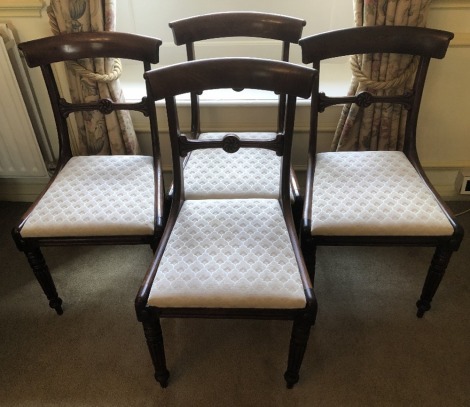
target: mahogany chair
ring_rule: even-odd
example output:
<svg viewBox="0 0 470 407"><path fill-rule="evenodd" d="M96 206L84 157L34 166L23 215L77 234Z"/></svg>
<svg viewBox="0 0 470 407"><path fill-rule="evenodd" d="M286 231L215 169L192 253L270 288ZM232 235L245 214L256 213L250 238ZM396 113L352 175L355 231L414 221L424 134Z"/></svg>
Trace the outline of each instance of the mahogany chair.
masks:
<svg viewBox="0 0 470 407"><path fill-rule="evenodd" d="M421 296L417 303L417 316L421 318L430 306L453 252L457 250L463 237L463 229L429 181L420 163L416 146L418 116L426 75L431 58L443 58L453 34L448 32L431 29L410 27L378 26L374 27L359 27L329 32L300 39L303 62L312 65L321 72L321 63L330 58L354 54L393 53L418 56L419 62L412 87L394 96L379 96L366 92L344 97L329 97L323 93L318 93L319 83L317 79L313 92L318 94L318 99L313 98L306 193L301 232L302 248L312 280L315 272L315 254L317 246L360 245L375 246L430 246L436 248L424 284ZM355 103L365 110L375 103L401 104L407 110L406 127L403 151L365 151L316 153L318 116L326 107L344 103Z"/></svg>
<svg viewBox="0 0 470 407"><path fill-rule="evenodd" d="M143 99L138 103L115 103L108 99L85 103L69 103L60 93L52 68L53 63L88 58L105 58L112 57L143 61L143 70L149 70L159 59L160 40L144 36L113 32L89 32L59 35L26 42L18 45L30 67L40 67L45 81L56 124L59 144L59 156L56 169L48 184L11 232L19 250L25 253L31 267L49 302L50 307L56 310L57 314L62 314L62 300L58 295L53 279L40 248L46 246L131 244L148 244L155 249L163 230L163 188L159 145L155 133L152 138L152 156L136 155L115 155L73 156L66 119L71 113L96 110L106 115L117 109L139 111L148 116L152 107Z"/></svg>
<svg viewBox="0 0 470 407"><path fill-rule="evenodd" d="M199 152L192 153L186 167L186 193L189 199L202 199L216 197L274 197L278 196L279 175L277 171L279 158L271 151L244 151L236 160L221 158L222 151L213 150L211 159L200 159ZM188 61L196 59L196 49L200 43L216 39L235 37L268 39L279 44L281 61L289 61L290 48L291 44L298 44L306 20L283 15L257 12L222 12L191 17L168 23L173 33L175 45L185 45ZM191 137L206 140L220 139L225 133L201 131L199 94L191 92ZM291 167L291 191L295 214L300 219L302 201L295 173ZM241 139L268 139L273 137L274 132L236 132ZM280 94L278 98L278 121L277 130L282 129L285 116L286 95ZM199 177L198 172L204 173L206 177ZM270 174L269 179L264 176L265 172Z"/></svg>
<svg viewBox="0 0 470 407"><path fill-rule="evenodd" d="M251 58L222 58L186 62L145 73L149 91L149 103L165 98L171 143L174 175L174 195L166 227L152 263L137 295L135 304L138 320L142 323L155 370L155 377L162 387L167 387L169 375L166 365L160 318L244 318L294 320L287 369L284 376L289 388L299 380L299 370L306 347L310 329L315 320L317 307L314 293L300 251L291 209L289 191L290 159L296 102L296 97L309 98L314 70L285 62ZM179 128L175 96L186 93L221 88L245 88L275 91L287 95L284 128L271 139L243 139L229 132L217 140L196 140L182 134ZM210 149L218 148L228 156L237 157L243 149L264 148L274 151L280 156L281 192L277 198L249 198L189 199L185 191L186 169L182 163L189 152L199 151L202 159L211 159Z"/></svg>

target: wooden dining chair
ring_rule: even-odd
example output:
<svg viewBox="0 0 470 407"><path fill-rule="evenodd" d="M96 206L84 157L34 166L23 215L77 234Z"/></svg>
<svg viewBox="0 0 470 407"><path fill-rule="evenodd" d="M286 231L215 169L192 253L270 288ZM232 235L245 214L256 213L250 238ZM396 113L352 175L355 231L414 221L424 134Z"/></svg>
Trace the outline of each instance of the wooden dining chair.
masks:
<svg viewBox="0 0 470 407"><path fill-rule="evenodd" d="M366 90L358 94L341 97L330 97L319 91L319 79L315 82L314 91L319 97L313 99L305 202L301 232L302 248L312 280L315 272L315 255L317 246L361 245L368 246L427 246L436 247L417 306L417 316L422 317L431 306L431 302L444 274L452 253L458 249L463 237L463 230L450 210L429 181L421 165L416 147L418 115L428 68L431 58L443 58L453 34L448 32L424 28L392 26L374 26L344 29L311 36L300 40L303 62L321 71L322 62L331 58L354 54L389 53L413 55L418 62L412 85L393 94L391 92L374 94ZM407 110L403 151L362 151L317 153L316 148L319 114L331 105L354 103L364 109L372 109L375 104L397 104Z"/></svg>
<svg viewBox="0 0 470 407"><path fill-rule="evenodd" d="M164 196L158 139L152 134L152 156L138 155L101 155L79 156L72 154L67 118L75 112L98 111L105 115L117 110L135 110L149 116L152 108L144 99L137 103L116 103L109 99L100 99L95 102L79 103L69 102L60 92L52 67L54 63L65 61L75 61L87 58L121 58L142 61L144 70L149 70L159 59L161 40L132 34L113 32L85 32L48 37L21 43L19 47L23 54L29 67L40 67L47 89L57 129L59 156L55 171L47 185L13 229L12 234L19 250L24 252L32 269L52 308L62 315L62 300L58 295L53 279L40 248L46 246L131 244L148 244L155 250L163 229L163 206Z"/></svg>
<svg viewBox="0 0 470 407"><path fill-rule="evenodd" d="M195 16L171 22L169 25L172 30L175 44L179 46L186 46L187 61L196 60L196 48L218 40L234 37L271 40L262 44L267 49L275 45L279 50L279 60L289 61L291 45L296 45L302 34L306 21L302 19L277 14L257 12L221 12ZM279 175L277 171L279 158L271 151L243 151L236 160L221 158L222 151L214 150L210 159L199 159L199 152L192 152L186 166L186 195L192 199L203 199L215 197L274 197L278 196ZM191 92L191 137L203 140L218 140L226 133L215 131L205 131L200 116L199 94ZM291 168L291 193L295 215L300 219L302 200L295 171ZM273 138L274 132L258 131L238 131L234 130L241 139L268 139ZM285 116L286 95L278 94L278 103L277 130L282 129ZM269 173L271 177L265 178L264 173ZM246 54L237 56L254 56ZM198 175L203 172L204 178Z"/></svg>
<svg viewBox="0 0 470 407"><path fill-rule="evenodd" d="M138 320L142 323L155 370L155 377L162 387L167 387L169 375L166 365L160 318L243 318L293 320L293 326L285 381L290 388L299 380L299 370L306 347L310 328L314 324L317 306L314 294L301 254L293 219L289 193L290 159L297 97L308 98L315 73L312 69L284 62L252 58L223 58L187 62L150 71L145 74L149 92L149 103L165 98L172 153L174 180L174 195L167 224L153 261L137 295L135 304ZM217 140L192 139L180 132L175 96L190 92L196 93L210 89L244 88L268 90L287 95L284 126L272 139L245 139L229 132ZM273 150L279 157L280 195L274 198L248 198L190 199L186 194L186 170L183 159L190 153L196 151L201 153L201 160L211 159L211 149L219 149L228 157L237 157L243 150L252 148Z"/></svg>

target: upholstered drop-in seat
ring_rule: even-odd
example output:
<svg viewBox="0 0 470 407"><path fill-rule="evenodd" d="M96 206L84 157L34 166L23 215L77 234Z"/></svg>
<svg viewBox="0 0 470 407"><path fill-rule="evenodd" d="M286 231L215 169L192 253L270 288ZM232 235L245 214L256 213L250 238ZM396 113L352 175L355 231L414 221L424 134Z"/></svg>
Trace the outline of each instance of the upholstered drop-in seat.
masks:
<svg viewBox="0 0 470 407"><path fill-rule="evenodd" d="M70 159L28 217L21 231L23 237L109 236L120 235L152 235L154 231L154 181L153 158L148 156L78 156Z"/></svg>
<svg viewBox="0 0 470 407"><path fill-rule="evenodd" d="M232 199L228 200L185 200L182 207L158 269L147 304L156 307L235 308L259 308L298 309L306 306L306 299L295 256L278 200L262 199Z"/></svg>
<svg viewBox="0 0 470 407"><path fill-rule="evenodd" d="M455 231L434 195L404 154L399 151L370 151L368 152L330 152L317 154L315 178L313 183L311 235L340 236L383 236L387 235L408 236L450 236Z"/></svg>
<svg viewBox="0 0 470 407"><path fill-rule="evenodd" d="M257 198L278 199L279 193L280 174L279 170L281 157L277 157L274 151L262 149L242 149L232 156L219 149L211 149L205 151L197 150L192 152L185 169L185 193L186 199L225 199L229 198L242 199ZM277 134L270 132L259 133L255 132L243 132L235 134L242 140L270 140L275 138ZM199 140L221 140L228 133L203 133L199 136Z"/></svg>

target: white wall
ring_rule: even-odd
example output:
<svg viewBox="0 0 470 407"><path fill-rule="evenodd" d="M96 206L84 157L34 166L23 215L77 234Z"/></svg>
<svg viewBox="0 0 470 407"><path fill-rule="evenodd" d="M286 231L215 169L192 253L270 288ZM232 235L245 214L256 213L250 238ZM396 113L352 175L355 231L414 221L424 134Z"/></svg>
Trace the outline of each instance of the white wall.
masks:
<svg viewBox="0 0 470 407"><path fill-rule="evenodd" d="M264 11L289 15L307 20L307 24L303 31L304 35L310 35L320 32L353 25L352 0L293 0L289 1L269 0L239 0L235 1L231 0L180 0L173 2L168 0L164 2L139 0L117 0L118 12L117 26L119 30L154 36L162 39L161 60L163 64L180 62L185 60L185 51L183 47L176 49L173 43L173 37L168 22L198 14L215 12L232 11ZM243 42L246 50L247 43L236 38L224 41L214 42L207 48L202 47L201 57L222 55L216 52L222 47L226 53L227 49L236 48L238 43ZM256 46L257 41L250 41L256 55L264 51ZM297 49L293 61L300 63L300 50ZM125 14L126 18L118 17ZM278 57L278 53L271 56Z"/></svg>
<svg viewBox="0 0 470 407"><path fill-rule="evenodd" d="M420 138L418 146L421 159L433 183L444 196L455 199L464 198L454 194L454 182L458 169L470 167L470 103L465 99L470 93L470 77L468 71L470 57L470 0L433 0L428 21L428 27L448 30L457 33L445 59L432 62L426 87L419 125ZM353 25L351 0L334 0L326 2L321 0L281 2L269 0L258 1L238 0L235 7L223 7L223 2L183 0L176 2L166 0L162 3L139 0L117 0L119 9L117 29L162 37L161 62L171 63L185 60L184 49L176 51L167 22L201 12L210 12L228 10L262 10L288 14L307 19L304 35L326 30ZM47 16L40 0L17 0L15 10L5 8L12 1L0 0L0 20L8 22L16 29L20 42L50 35ZM267 107L254 108L251 103L254 123L237 122L241 116L239 110L231 108L224 111L224 116L216 114L217 120L213 121L214 128L226 129L227 121L240 127L251 125L265 126L259 119ZM297 124L298 139L294 149L294 163L301 171L305 165L304 155L308 122L308 112L306 107L300 112ZM46 93L39 70L35 69L31 71L34 88L40 101L48 133L54 136L55 128ZM338 110L333 110L324 117L322 123L322 136L319 142L321 151L327 149L335 126ZM22 199L24 190L40 191L40 185L31 185L24 181L9 180L7 184L0 182L0 199L5 188L18 190L18 199ZM342 63L331 64L331 72L340 72L342 80L333 83L325 81L323 87L342 86L347 88L349 72L342 68ZM125 88L130 100L140 93L139 86L134 87L130 78ZM136 130L143 136L147 128L143 121L136 118ZM202 114L214 113L212 107ZM168 7L167 4L178 4L178 8ZM218 43L218 47L226 47L228 43ZM252 44L255 53L260 44ZM130 66L128 70L131 74L135 67ZM350 8L342 12L342 5ZM209 47L205 50L210 54L213 50ZM145 146L145 137L141 138Z"/></svg>
<svg viewBox="0 0 470 407"><path fill-rule="evenodd" d="M455 36L444 59L435 61L430 66L429 78L426 85L418 129L418 148L421 160L434 184L444 196L451 196L455 194L454 183L458 170L470 168L470 102L468 96L470 92L470 1L466 0L459 1L434 1L428 19L428 26L454 32ZM457 195L456 198L468 199L468 196Z"/></svg>

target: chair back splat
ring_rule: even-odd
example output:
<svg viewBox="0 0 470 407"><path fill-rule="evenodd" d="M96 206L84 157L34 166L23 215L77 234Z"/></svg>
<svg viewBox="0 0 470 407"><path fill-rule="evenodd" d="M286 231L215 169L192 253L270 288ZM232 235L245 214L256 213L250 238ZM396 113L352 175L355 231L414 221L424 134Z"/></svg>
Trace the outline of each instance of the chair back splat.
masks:
<svg viewBox="0 0 470 407"><path fill-rule="evenodd" d="M429 181L419 161L416 144L418 116L429 63L432 58L442 59L454 34L448 32L425 28L398 26L373 26L352 28L328 32L303 38L299 42L304 63L310 64L320 72L314 84L306 191L301 234L302 249L312 278L315 272L315 254L317 245L379 245L402 246L434 246L436 250L420 298L417 303L419 318L430 308L430 304L444 273L453 251L457 250L463 237L463 230L450 210ZM357 104L360 113L375 106L402 106L406 113L404 129L403 149L399 151L342 151L317 153L316 149L319 114L329 107L338 104ZM396 90L372 91L365 85L365 90L357 94L340 97L329 97L319 89L322 66L329 58L365 54L374 54L374 60L380 60L380 55L405 54L413 57L407 69L411 69L416 62L416 69L406 84L399 86ZM359 77L359 83L364 79Z"/></svg>
<svg viewBox="0 0 470 407"><path fill-rule="evenodd" d="M61 94L52 67L53 63L74 61L85 70L86 66L80 65L84 60L99 58L118 58L142 61L144 71L149 70L152 64L158 63L161 40L134 34L114 32L84 32L54 36L21 43L19 47L29 67L40 67L48 92L57 130L59 153L57 165L49 183L13 229L12 234L18 248L24 252L51 306L58 314L62 313L62 300L59 296L40 247L56 245L149 244L154 250L163 230L163 219L164 188L161 168L159 143L156 133L152 132L152 156L136 155L73 155L67 117L78 112L98 112L105 116L120 110L134 110L151 117L152 108L145 100L135 103L116 101L107 98L81 103L66 100L67 96ZM96 80L81 75L78 80L83 87ZM86 127L79 128L80 136L85 137Z"/></svg>
<svg viewBox="0 0 470 407"><path fill-rule="evenodd" d="M290 202L290 158L297 97L309 98L315 70L284 62L251 58L221 58L192 61L151 71L145 74L150 102L165 99L172 152L174 179L174 193L169 218L152 264L143 282L135 301L137 317L142 323L155 369L155 378L164 387L168 384L169 373L166 366L160 322L161 317L285 319L294 321L287 370L284 377L290 388L298 381L298 374L310 331L316 317L316 301L299 247ZM231 132L216 140L191 139L180 132L175 97L183 93L239 87L273 91L287 94L285 123L281 132L271 139L242 139ZM183 164L186 155L196 152L201 153L201 160L210 159L210 151L217 149L227 156L237 157L244 149L264 149L273 151L279 156L280 194L275 198L245 198L189 199L185 191L186 169ZM152 125L157 126L155 116Z"/></svg>

